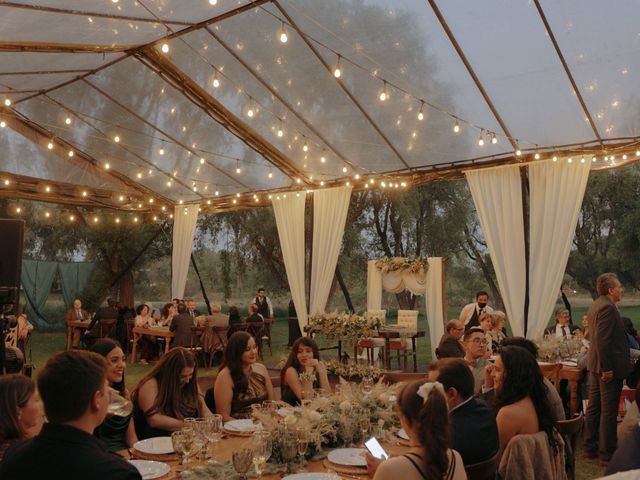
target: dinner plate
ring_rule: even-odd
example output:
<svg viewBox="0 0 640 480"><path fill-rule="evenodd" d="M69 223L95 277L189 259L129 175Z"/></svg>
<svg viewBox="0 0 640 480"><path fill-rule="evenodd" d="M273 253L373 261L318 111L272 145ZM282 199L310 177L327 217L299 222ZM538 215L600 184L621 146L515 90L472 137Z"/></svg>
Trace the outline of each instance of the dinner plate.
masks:
<svg viewBox="0 0 640 480"><path fill-rule="evenodd" d="M132 447L142 453L158 455L165 454L170 454L174 452L171 437L154 437L143 440L136 442Z"/></svg>
<svg viewBox="0 0 640 480"><path fill-rule="evenodd" d="M237 419L229 421L224 424L224 428L228 431L233 432L250 432L255 431L256 427L251 419Z"/></svg>
<svg viewBox="0 0 640 480"><path fill-rule="evenodd" d="M282 480L336 480L337 476L338 475L334 474L323 472L307 472L303 473L292 474L282 477Z"/></svg>
<svg viewBox="0 0 640 480"><path fill-rule="evenodd" d="M406 440L410 440L408 435L404 429L400 429L397 434L398 437Z"/></svg>
<svg viewBox="0 0 640 480"><path fill-rule="evenodd" d="M344 448L331 451L328 455L328 460L333 463L339 465L362 467L366 467L365 454L366 450L361 448Z"/></svg>
<svg viewBox="0 0 640 480"><path fill-rule="evenodd" d="M129 462L136 467L143 479L143 480L147 480L156 479L161 477L172 471L169 465L165 463L155 461L143 460L130 460Z"/></svg>

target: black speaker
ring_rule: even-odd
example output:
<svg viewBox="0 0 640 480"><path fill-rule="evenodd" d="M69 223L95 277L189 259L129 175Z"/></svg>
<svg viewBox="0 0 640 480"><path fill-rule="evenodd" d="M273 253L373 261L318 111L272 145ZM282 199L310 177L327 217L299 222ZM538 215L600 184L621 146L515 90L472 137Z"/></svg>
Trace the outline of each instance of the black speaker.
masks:
<svg viewBox="0 0 640 480"><path fill-rule="evenodd" d="M0 305L5 307L4 314L17 314L18 308L23 250L24 232L25 223L23 220L5 219L0 219Z"/></svg>

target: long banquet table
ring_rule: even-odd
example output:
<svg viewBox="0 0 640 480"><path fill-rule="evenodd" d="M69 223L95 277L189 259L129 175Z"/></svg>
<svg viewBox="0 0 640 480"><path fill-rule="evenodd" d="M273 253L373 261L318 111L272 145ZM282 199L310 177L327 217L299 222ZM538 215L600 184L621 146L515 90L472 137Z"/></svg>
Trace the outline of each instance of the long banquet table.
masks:
<svg viewBox="0 0 640 480"><path fill-rule="evenodd" d="M130 361L132 364L136 362L138 340L144 335L156 337L161 337L165 338L165 354L170 350L170 340L176 335L168 329L170 327L157 327L153 328L137 327L132 328L133 342Z"/></svg>

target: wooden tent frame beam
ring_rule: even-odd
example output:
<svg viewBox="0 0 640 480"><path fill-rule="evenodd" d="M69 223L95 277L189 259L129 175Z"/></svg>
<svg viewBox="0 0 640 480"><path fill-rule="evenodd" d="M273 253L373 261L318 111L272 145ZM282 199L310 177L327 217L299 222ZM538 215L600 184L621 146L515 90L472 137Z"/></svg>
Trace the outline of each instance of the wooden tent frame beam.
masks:
<svg viewBox="0 0 640 480"><path fill-rule="evenodd" d="M135 45L119 45L97 44L81 44L48 42L28 42L0 41L0 52L21 52L44 53L92 53L96 54L117 53L124 53L137 47Z"/></svg>
<svg viewBox="0 0 640 480"><path fill-rule="evenodd" d="M165 57L160 54L152 47L148 47L137 53L137 57L150 68L154 69L163 79L180 91L196 105L235 136L285 174L291 178L297 177L306 184L310 182L305 173L299 170L293 161L277 149L252 128L231 112L220 102L213 97L204 89Z"/></svg>

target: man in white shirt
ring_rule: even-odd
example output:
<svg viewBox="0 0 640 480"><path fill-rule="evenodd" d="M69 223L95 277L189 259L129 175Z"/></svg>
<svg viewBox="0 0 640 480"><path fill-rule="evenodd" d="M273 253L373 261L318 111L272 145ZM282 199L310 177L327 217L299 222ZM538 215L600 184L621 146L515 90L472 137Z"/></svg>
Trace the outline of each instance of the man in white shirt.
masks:
<svg viewBox="0 0 640 480"><path fill-rule="evenodd" d="M576 325L570 324L570 314L567 308L561 307L556 310L555 315L556 325L550 327L545 330L545 334L567 339L571 338L575 333L578 328Z"/></svg>
<svg viewBox="0 0 640 480"><path fill-rule="evenodd" d="M493 313L493 309L488 306L489 294L485 291L478 291L476 294L476 301L465 306L460 313L459 319L465 326L465 331L475 326L479 326L479 318L482 313Z"/></svg>

